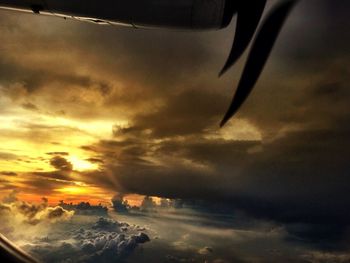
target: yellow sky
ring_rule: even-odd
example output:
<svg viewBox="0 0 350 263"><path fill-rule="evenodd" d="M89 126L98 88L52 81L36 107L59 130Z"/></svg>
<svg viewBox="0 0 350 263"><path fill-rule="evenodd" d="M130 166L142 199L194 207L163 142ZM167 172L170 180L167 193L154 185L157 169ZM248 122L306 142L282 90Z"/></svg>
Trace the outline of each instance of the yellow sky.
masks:
<svg viewBox="0 0 350 263"><path fill-rule="evenodd" d="M72 164L74 171L81 172L99 169L99 164L87 160L94 157L88 152L81 149L81 145L88 145L101 139L110 137L112 133L113 123L108 121L99 120L86 122L70 119L63 116L49 114L37 111L31 111L18 107L12 106L11 113L0 116L1 127L0 132L0 152L6 153L9 157L0 159L0 171L16 173L19 175L5 178L13 185L20 188L20 196L26 200L40 200L40 197L34 192L30 192L30 188L25 185L24 181L31 177L30 173L37 172L51 172L55 170L50 163L50 159L54 156L48 153L66 153L65 159ZM94 202L105 201L109 200L112 194L97 187L77 181L72 178L74 186L58 188L53 190L49 197L52 202L63 199L76 201L85 200L90 200ZM1 194L6 195L6 191Z"/></svg>

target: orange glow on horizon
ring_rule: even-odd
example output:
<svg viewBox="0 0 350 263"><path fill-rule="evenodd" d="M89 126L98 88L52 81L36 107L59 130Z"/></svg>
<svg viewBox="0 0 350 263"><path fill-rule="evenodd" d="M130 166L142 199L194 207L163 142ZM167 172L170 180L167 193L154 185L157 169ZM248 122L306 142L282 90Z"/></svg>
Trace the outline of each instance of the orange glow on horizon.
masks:
<svg viewBox="0 0 350 263"><path fill-rule="evenodd" d="M93 197L88 195L84 196L80 196L60 195L52 194L47 197L48 199L48 203L50 206L54 206L58 205L61 200L65 202L66 203L70 203L77 204L83 202L88 202L92 205L96 205L101 204L104 206L110 206L111 200L110 196L100 197ZM41 203L42 201L43 196L32 194L23 194L19 193L17 196L18 200L30 203Z"/></svg>

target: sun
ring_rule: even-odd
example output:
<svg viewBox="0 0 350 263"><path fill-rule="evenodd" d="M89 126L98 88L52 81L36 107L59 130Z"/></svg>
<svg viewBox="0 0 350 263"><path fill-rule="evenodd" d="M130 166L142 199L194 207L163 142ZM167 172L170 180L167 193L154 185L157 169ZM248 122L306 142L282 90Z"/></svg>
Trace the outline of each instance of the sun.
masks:
<svg viewBox="0 0 350 263"><path fill-rule="evenodd" d="M72 156L68 158L68 160L73 166L74 170L78 171L82 171L93 170L98 169L98 165L94 163L92 163L86 160L82 159L79 158L75 156Z"/></svg>
<svg viewBox="0 0 350 263"><path fill-rule="evenodd" d="M71 195L78 195L85 194L89 191L84 187L73 186L69 187L65 187L57 190L59 192L60 192Z"/></svg>

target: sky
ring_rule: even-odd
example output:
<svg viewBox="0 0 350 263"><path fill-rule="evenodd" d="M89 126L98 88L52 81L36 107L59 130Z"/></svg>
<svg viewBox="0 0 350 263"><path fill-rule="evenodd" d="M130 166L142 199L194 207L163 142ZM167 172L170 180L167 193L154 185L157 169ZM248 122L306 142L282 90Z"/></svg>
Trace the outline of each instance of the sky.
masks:
<svg viewBox="0 0 350 263"><path fill-rule="evenodd" d="M252 94L236 116L224 128L219 128L219 123L229 104L242 71L246 55L222 79L217 77L230 49L234 32L235 18L227 29L210 32L185 32L101 26L56 18L0 11L0 198L5 199L12 195L26 203L41 203L43 197L47 197L47 206L55 207L60 200L76 203L86 201L91 203L108 205L114 196L121 196L132 205L140 205L145 196L180 200L191 209L191 218L201 211L201 221L211 214L239 215L240 220L251 222L244 230L267 229L272 225L282 234L274 241L285 248L282 256L298 245L303 248L303 262L349 262L348 257L350 188L350 141L349 74L350 40L348 12L349 1L311 0L299 2L286 22L264 71ZM260 241L242 244L241 252L248 248L255 252ZM152 225L156 228L168 221L161 217ZM228 225L225 229L234 229L238 224ZM254 258L263 258L263 252ZM272 236L263 236L268 241Z"/></svg>

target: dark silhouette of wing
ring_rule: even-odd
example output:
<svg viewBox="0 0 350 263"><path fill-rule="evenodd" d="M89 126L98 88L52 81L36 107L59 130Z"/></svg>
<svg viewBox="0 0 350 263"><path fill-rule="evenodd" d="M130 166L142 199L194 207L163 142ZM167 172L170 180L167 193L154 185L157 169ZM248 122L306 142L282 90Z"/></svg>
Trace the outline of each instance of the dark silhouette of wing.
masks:
<svg viewBox="0 0 350 263"><path fill-rule="evenodd" d="M298 1L294 0L290 0L282 3L270 12L263 24L254 42L241 78L236 92L229 108L220 125L222 127L234 115L250 94L254 86L262 71L272 49L274 44L285 21L294 5Z"/></svg>
<svg viewBox="0 0 350 263"><path fill-rule="evenodd" d="M240 57L244 52L248 46L257 28L263 13L266 4L266 0L257 0L249 1L243 0L238 3L237 10L237 16L236 29L234 41L228 58L222 70L220 71L219 76L222 76Z"/></svg>
<svg viewBox="0 0 350 263"><path fill-rule="evenodd" d="M38 262L22 250L9 241L9 240L2 235L0 233L0 262L13 263L38 263Z"/></svg>

